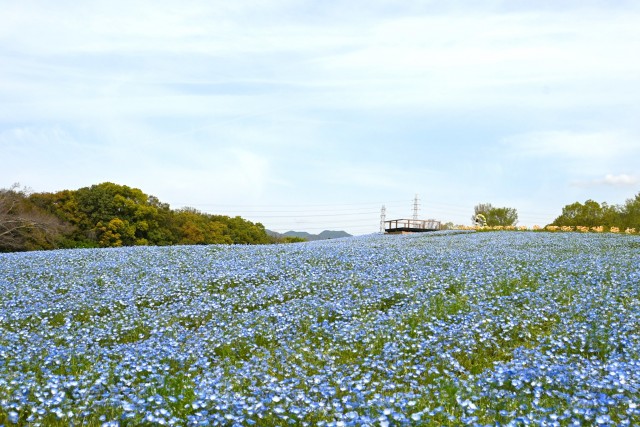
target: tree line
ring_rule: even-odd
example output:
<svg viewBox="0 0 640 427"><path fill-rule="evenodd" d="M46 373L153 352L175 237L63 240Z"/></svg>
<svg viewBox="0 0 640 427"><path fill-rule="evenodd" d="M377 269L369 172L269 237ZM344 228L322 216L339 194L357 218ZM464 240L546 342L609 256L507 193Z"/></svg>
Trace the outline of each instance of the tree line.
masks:
<svg viewBox="0 0 640 427"><path fill-rule="evenodd" d="M0 252L65 248L110 247L142 245L240 244L266 244L282 241L268 235L262 223L253 223L238 216L234 217L204 213L190 207L174 210L153 195L148 195L136 188L107 182L74 190L65 190L53 193L31 193L17 185L0 190Z"/></svg>
<svg viewBox="0 0 640 427"><path fill-rule="evenodd" d="M587 227L603 227L607 229L614 227L622 230L629 229L640 229L640 192L634 198L628 199L621 205L610 205L606 202L600 203L590 199L583 203L577 202L564 206L561 213L550 225L556 226ZM518 214L516 209L507 207L495 207L488 203L482 203L474 206L474 213L471 219L473 224L491 226L512 226L517 224Z"/></svg>
<svg viewBox="0 0 640 427"><path fill-rule="evenodd" d="M17 185L0 190L0 252L67 248L110 247L144 245L244 244L263 244L284 242L305 241L299 238L279 238L268 235L262 223L253 223L238 216L234 217L204 213L189 207L174 210L154 196L148 195L136 188L106 182L74 190L65 190L53 193L32 193ZM640 229L640 192L620 206L588 200L583 203L577 202L564 206L561 214L549 225L560 226L610 227ZM490 226L511 226L517 224L518 216L516 209L507 207L495 207L488 203L481 203L474 207L473 223Z"/></svg>
<svg viewBox="0 0 640 427"><path fill-rule="evenodd" d="M616 227L623 230L630 228L640 229L640 192L633 198L627 199L625 203L621 205L610 205L605 202L599 203L590 199L583 203L577 202L567 205L562 210L562 214L555 219L551 225L560 226L574 226L597 227L602 226L606 228Z"/></svg>

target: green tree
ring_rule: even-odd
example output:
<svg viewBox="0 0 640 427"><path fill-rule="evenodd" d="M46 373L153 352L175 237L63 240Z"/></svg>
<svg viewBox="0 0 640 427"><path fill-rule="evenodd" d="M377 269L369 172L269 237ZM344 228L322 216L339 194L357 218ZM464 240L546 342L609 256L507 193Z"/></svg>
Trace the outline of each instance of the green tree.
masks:
<svg viewBox="0 0 640 427"><path fill-rule="evenodd" d="M518 218L517 210L514 208L503 207L499 208L494 207L489 203L482 203L474 206L474 214L471 220L475 223L477 222L480 214L486 222L486 226L513 226L517 224Z"/></svg>
<svg viewBox="0 0 640 427"><path fill-rule="evenodd" d="M172 243L172 236L162 229L167 216L161 211L168 208L159 203L157 198L147 195L138 189L107 182L77 190L76 194L78 213L81 228L90 234L94 234L102 247L109 244L130 246L129 245L166 244Z"/></svg>
<svg viewBox="0 0 640 427"><path fill-rule="evenodd" d="M260 223L253 223L238 216L232 218L227 217L230 232L233 242L239 244L266 244L270 242L269 236L267 235L265 227Z"/></svg>
<svg viewBox="0 0 640 427"><path fill-rule="evenodd" d="M307 242L307 240L306 239L302 237L291 236L287 236L282 239L281 243L300 243Z"/></svg>
<svg viewBox="0 0 640 427"><path fill-rule="evenodd" d="M601 225L608 227L617 226L619 227L621 223L621 211L619 207L614 205L609 205L605 202L600 205L602 210Z"/></svg>
<svg viewBox="0 0 640 427"><path fill-rule="evenodd" d="M234 243L230 234L228 225L223 221L218 220L212 215L206 214L192 208L184 208L174 212L174 221L176 228L175 234L177 237L177 243L182 244L229 244Z"/></svg>
<svg viewBox="0 0 640 427"><path fill-rule="evenodd" d="M512 226L516 225L518 221L518 217L517 210L513 208L504 207L500 208L495 208L490 211L487 220L487 225L492 226Z"/></svg>
<svg viewBox="0 0 640 427"><path fill-rule="evenodd" d="M640 192L634 198L626 200L625 204L620 206L610 205L606 203L600 204L592 200L588 200L583 203L576 202L565 206L562 210L562 214L553 221L552 225L563 226L583 226L592 227L596 226L615 227L622 229L631 228L640 229Z"/></svg>
<svg viewBox="0 0 640 427"><path fill-rule="evenodd" d="M589 199L584 204L577 202L564 207L560 216L555 219L552 225L563 226L583 226L590 227L604 225L605 214L609 210L608 206L604 209L599 203ZM612 224L606 224L610 226Z"/></svg>
<svg viewBox="0 0 640 427"><path fill-rule="evenodd" d="M621 228L635 228L636 230L640 230L640 192L632 199L626 200L625 205L621 208L620 217L619 223Z"/></svg>
<svg viewBox="0 0 640 427"><path fill-rule="evenodd" d="M474 213L473 218L474 218L478 215L482 215L486 217L488 214L493 208L492 204L490 203L480 203L474 207Z"/></svg>

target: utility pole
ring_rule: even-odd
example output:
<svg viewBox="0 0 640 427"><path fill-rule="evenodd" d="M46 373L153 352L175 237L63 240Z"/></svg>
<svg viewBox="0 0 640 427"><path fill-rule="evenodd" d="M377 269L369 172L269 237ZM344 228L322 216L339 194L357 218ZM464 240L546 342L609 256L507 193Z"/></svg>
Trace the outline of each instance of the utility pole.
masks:
<svg viewBox="0 0 640 427"><path fill-rule="evenodd" d="M386 209L385 205L382 205L381 211L380 228L380 232L383 233L385 232L385 227L386 213Z"/></svg>

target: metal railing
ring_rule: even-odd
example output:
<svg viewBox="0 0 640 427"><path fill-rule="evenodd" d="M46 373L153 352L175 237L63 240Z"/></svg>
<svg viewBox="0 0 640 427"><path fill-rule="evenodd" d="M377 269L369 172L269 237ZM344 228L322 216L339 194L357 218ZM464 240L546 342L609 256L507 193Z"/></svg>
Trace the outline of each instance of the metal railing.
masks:
<svg viewBox="0 0 640 427"><path fill-rule="evenodd" d="M431 219L426 220L404 219L397 219L393 220L389 220L385 221L385 232L402 231L434 231L440 229L440 221L435 220Z"/></svg>

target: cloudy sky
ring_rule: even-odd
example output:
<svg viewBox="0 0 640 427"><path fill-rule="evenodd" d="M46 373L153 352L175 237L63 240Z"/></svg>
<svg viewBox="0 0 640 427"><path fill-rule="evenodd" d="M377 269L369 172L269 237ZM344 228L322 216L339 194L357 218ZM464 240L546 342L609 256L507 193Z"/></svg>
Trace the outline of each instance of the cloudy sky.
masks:
<svg viewBox="0 0 640 427"><path fill-rule="evenodd" d="M547 224L560 214L563 205L589 199L618 204L640 192L640 1L401 1L349 0L328 2L283 0L255 1L0 1L0 188L17 182L38 192L74 189L108 181L141 189L176 208L190 206L211 213L240 215L276 231L342 229L357 235L378 231L381 205L386 205L387 219L411 217L414 194L419 194L420 216L467 225L475 205L482 202L517 208L521 225Z"/></svg>

